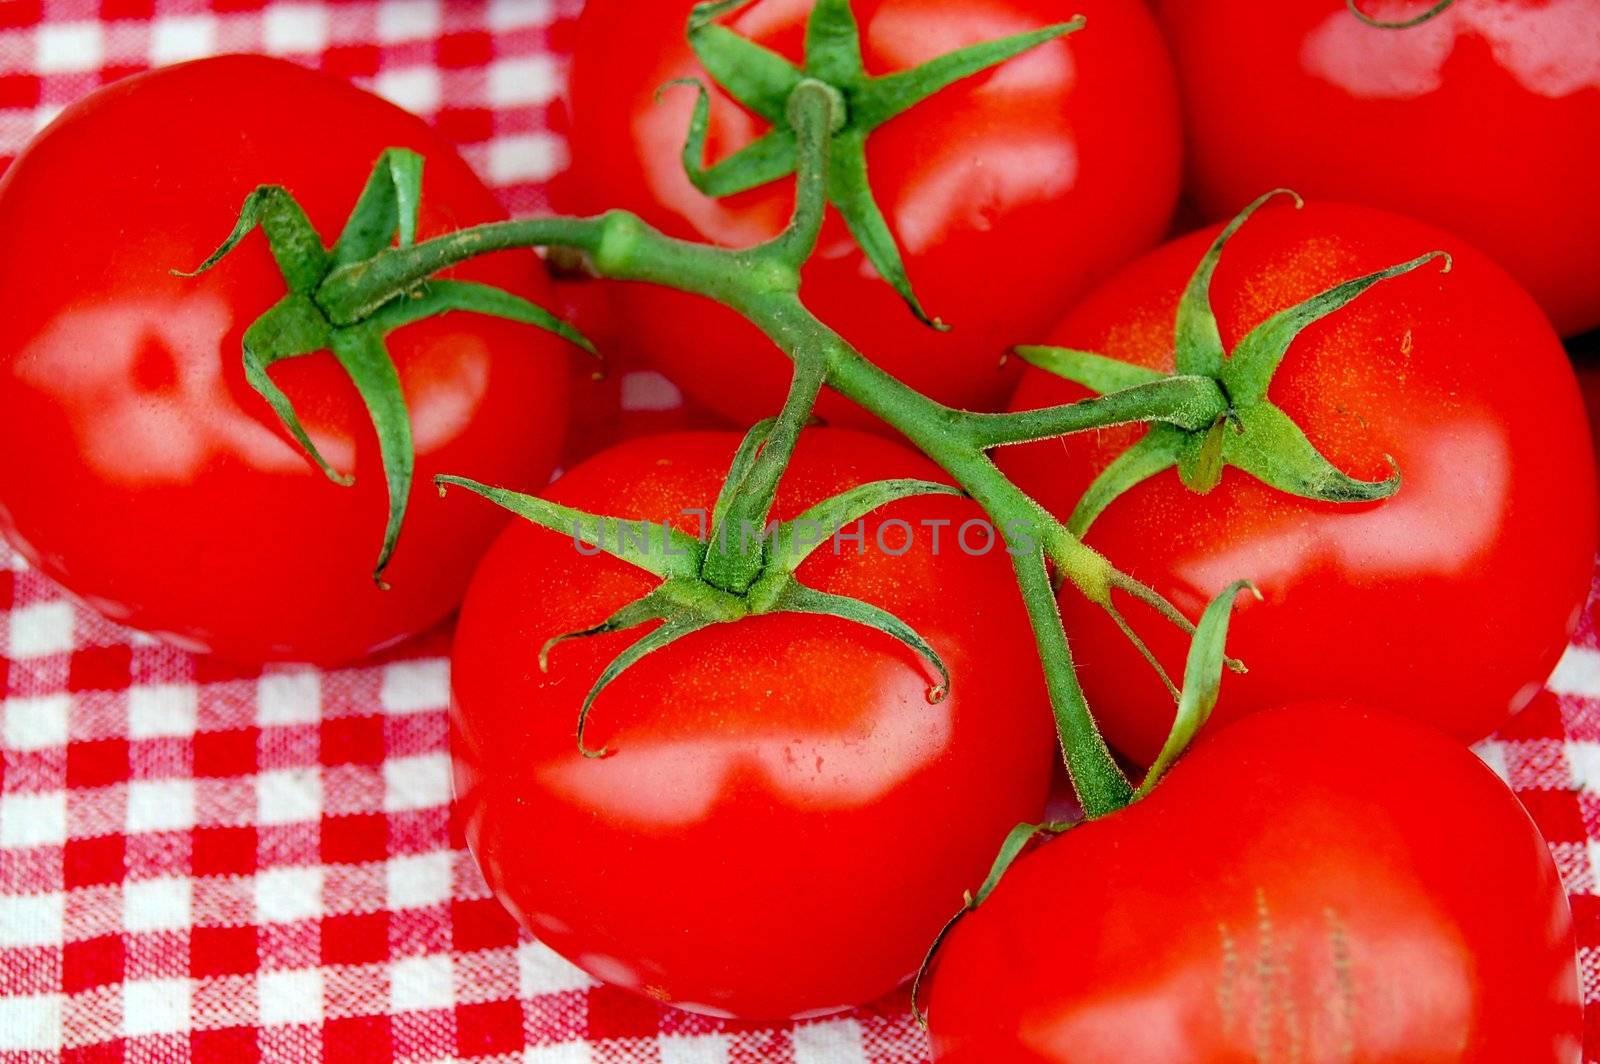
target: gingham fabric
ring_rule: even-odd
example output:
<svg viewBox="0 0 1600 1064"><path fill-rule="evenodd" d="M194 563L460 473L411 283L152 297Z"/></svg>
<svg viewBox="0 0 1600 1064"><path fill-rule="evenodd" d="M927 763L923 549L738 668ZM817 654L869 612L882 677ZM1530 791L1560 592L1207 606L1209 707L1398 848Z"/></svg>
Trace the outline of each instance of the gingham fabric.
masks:
<svg viewBox="0 0 1600 1064"><path fill-rule="evenodd" d="M927 1060L926 1042L909 1018L904 994L846 1016L774 1028L710 1022L598 985L519 931L489 895L450 818L445 716L448 632L438 632L381 660L331 672L299 667L242 668L182 653L119 629L74 606L57 587L0 550L0 1064L107 1061L338 1062L489 1060L549 1064L913 1064ZM172 0L0 0L0 167L65 104L102 83L148 66L223 51L268 51L346 75L436 122L517 213L543 208L546 184L565 164L557 99L577 0L408 0L350 3ZM1600 642L1587 618L1551 689L1480 753L1513 784L1549 838L1578 914L1585 999L1600 1000ZM670 383L638 370L616 375L617 407L584 411L578 452L617 436L672 427L687 418ZM1600 1061L1600 1025L1591 1021L1588 1058Z"/></svg>

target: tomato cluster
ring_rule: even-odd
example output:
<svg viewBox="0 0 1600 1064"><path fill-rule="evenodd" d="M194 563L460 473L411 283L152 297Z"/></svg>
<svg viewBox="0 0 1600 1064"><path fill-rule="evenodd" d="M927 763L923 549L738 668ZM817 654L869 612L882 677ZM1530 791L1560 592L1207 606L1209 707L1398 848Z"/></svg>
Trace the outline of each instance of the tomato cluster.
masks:
<svg viewBox="0 0 1600 1064"><path fill-rule="evenodd" d="M457 609L450 723L457 796L469 844L497 896L528 930L596 977L690 1010L754 1019L813 1015L874 1000L929 964L932 1046L942 1062L1561 1062L1581 1052L1571 915L1547 847L1513 796L1468 750L1541 690L1587 599L1599 508L1584 403L1560 336L1600 324L1600 214L1588 186L1600 124L1600 32L1586 0L1347 4L1344 0L1085 0L1071 22L1042 0L590 0L571 76L574 168L558 196L592 218L507 221L460 156L418 120L355 88L274 59L231 57L185 64L109 85L63 112L0 181L0 532L25 559L111 619L238 660L352 661L437 624ZM639 438L583 460L546 488L569 419L569 339L536 246L570 248L598 277L582 300L606 336L645 355L712 411L752 429ZM1064 757L1082 814L1045 827L1054 761Z"/></svg>

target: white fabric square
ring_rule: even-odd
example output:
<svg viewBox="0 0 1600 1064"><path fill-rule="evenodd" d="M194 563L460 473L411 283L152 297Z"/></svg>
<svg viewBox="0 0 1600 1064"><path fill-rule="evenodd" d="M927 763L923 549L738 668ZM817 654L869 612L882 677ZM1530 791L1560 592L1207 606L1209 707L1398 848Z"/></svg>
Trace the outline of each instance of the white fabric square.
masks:
<svg viewBox="0 0 1600 1064"><path fill-rule="evenodd" d="M795 1029L793 1051L794 1064L835 1064L840 1061L863 1059L864 1054L859 1024L853 1020L833 1020L799 1026Z"/></svg>
<svg viewBox="0 0 1600 1064"><path fill-rule="evenodd" d="M386 871L387 904L390 909L415 908L442 904L450 899L452 884L452 854L447 851L434 853L396 857L388 861Z"/></svg>
<svg viewBox="0 0 1600 1064"><path fill-rule="evenodd" d="M129 783L126 822L129 833L182 830L194 827L196 815L195 785L192 779L167 779L163 780L136 780Z"/></svg>
<svg viewBox="0 0 1600 1064"><path fill-rule="evenodd" d="M397 714L444 709L450 701L449 666L447 659L434 658L422 660L396 663L385 667L380 688L380 702L386 711Z"/></svg>
<svg viewBox="0 0 1600 1064"><path fill-rule="evenodd" d="M256 918L262 922L288 923L320 916L323 911L323 868L317 866L267 869L257 873L254 887Z"/></svg>
<svg viewBox="0 0 1600 1064"><path fill-rule="evenodd" d="M97 21L82 22L43 22L36 32L35 68L40 74L96 71L101 65L104 53L104 39L101 26Z"/></svg>
<svg viewBox="0 0 1600 1064"><path fill-rule="evenodd" d="M257 803L257 822L269 825L293 823L320 818L323 808L322 783L319 771L313 768L262 772L256 779Z"/></svg>
<svg viewBox="0 0 1600 1064"><path fill-rule="evenodd" d="M154 979L129 981L123 985L124 1033L132 1037L178 1032L188 1030L191 1010L191 985L188 979Z"/></svg>
<svg viewBox="0 0 1600 1064"><path fill-rule="evenodd" d="M18 751L37 751L66 745L69 735L70 695L63 693L31 698L8 698L0 706L4 718L3 733L6 746Z"/></svg>
<svg viewBox="0 0 1600 1064"><path fill-rule="evenodd" d="M174 832L195 827L195 782L190 779L135 779L128 786L128 831L133 832Z"/></svg>
<svg viewBox="0 0 1600 1064"><path fill-rule="evenodd" d="M258 989L260 1021L265 1025L319 1023L323 1017L323 981L321 971L314 969L303 970L263 972L258 979Z"/></svg>
<svg viewBox="0 0 1600 1064"><path fill-rule="evenodd" d="M450 767L447 755L440 753L392 758L385 761L382 768L385 786L384 809L389 812L407 811L431 808L447 805L450 797Z"/></svg>
<svg viewBox="0 0 1600 1064"><path fill-rule="evenodd" d="M729 1045L727 1039L719 1034L697 1036L664 1036L660 1039L659 1046L661 1064L726 1064L729 1060Z"/></svg>
<svg viewBox="0 0 1600 1064"><path fill-rule="evenodd" d="M278 726L317 723L321 717L320 675L312 669L287 672L268 672L261 677L257 686L257 722L263 726Z"/></svg>
<svg viewBox="0 0 1600 1064"><path fill-rule="evenodd" d="M126 882L123 889L124 905L124 925L130 931L152 931L185 929L191 925L192 880L169 877Z"/></svg>
<svg viewBox="0 0 1600 1064"><path fill-rule="evenodd" d="M129 703L129 736L135 739L162 737L184 737L194 734L197 717L197 688L188 684L162 684L131 687L128 691Z"/></svg>
<svg viewBox="0 0 1600 1064"><path fill-rule="evenodd" d="M561 1045L529 1047L525 1050L524 1064L592 1064L594 1059L588 1045L583 1042L568 1042Z"/></svg>
<svg viewBox="0 0 1600 1064"><path fill-rule="evenodd" d="M0 895L0 947L45 946L58 946L62 938L65 895L60 893L32 895Z"/></svg>
<svg viewBox="0 0 1600 1064"><path fill-rule="evenodd" d="M442 87L439 72L432 67L412 67L380 71L374 80L373 88L376 93L403 108L418 113L430 113L439 110L442 98Z"/></svg>
<svg viewBox="0 0 1600 1064"><path fill-rule="evenodd" d="M488 145L487 167L489 182L498 185L546 181L565 167L568 157L565 143L545 131L498 137Z"/></svg>
<svg viewBox="0 0 1600 1064"><path fill-rule="evenodd" d="M593 978L542 943L535 940L523 939L515 946L519 970L519 991L522 998L530 998L542 995L581 990L597 985Z"/></svg>
<svg viewBox="0 0 1600 1064"><path fill-rule="evenodd" d="M428 1010L451 1008L454 1004L453 969L451 958L446 954L402 959L393 965L391 975L391 1007L395 1012Z"/></svg>
<svg viewBox="0 0 1600 1064"><path fill-rule="evenodd" d="M212 55L217 52L217 21L213 16L203 15L160 16L150 23L150 59L153 66L165 65Z"/></svg>
<svg viewBox="0 0 1600 1064"><path fill-rule="evenodd" d="M274 3L264 11L262 19L262 41L264 51L271 54L302 53L319 52L327 46L329 32L327 11L319 4Z"/></svg>
<svg viewBox="0 0 1600 1064"><path fill-rule="evenodd" d="M7 997L0 997L0 1051L33 1051L59 1053L62 1043L63 995L49 994Z"/></svg>
<svg viewBox="0 0 1600 1064"><path fill-rule="evenodd" d="M378 6L376 32L378 40L386 43L416 40L428 40L438 35L442 21L441 0L390 0Z"/></svg>
<svg viewBox="0 0 1600 1064"><path fill-rule="evenodd" d="M485 16L485 23L491 31L501 31L549 24L554 16L550 0L490 0Z"/></svg>
<svg viewBox="0 0 1600 1064"><path fill-rule="evenodd" d="M1600 698L1600 650L1577 646L1569 646L1557 664L1547 683L1548 688L1556 693Z"/></svg>
<svg viewBox="0 0 1600 1064"><path fill-rule="evenodd" d="M67 834L67 804L65 791L41 793L16 793L0 795L0 847L13 849L36 846L58 846L65 842Z"/></svg>
<svg viewBox="0 0 1600 1064"><path fill-rule="evenodd" d="M69 652L74 648L73 634L75 617L72 605L65 601L54 601L13 608L10 617L10 655L17 659L38 657Z"/></svg>
<svg viewBox="0 0 1600 1064"><path fill-rule="evenodd" d="M487 80L489 104L496 107L509 107L545 104L554 99L561 89L560 76L554 57L545 54L496 60L487 67Z"/></svg>

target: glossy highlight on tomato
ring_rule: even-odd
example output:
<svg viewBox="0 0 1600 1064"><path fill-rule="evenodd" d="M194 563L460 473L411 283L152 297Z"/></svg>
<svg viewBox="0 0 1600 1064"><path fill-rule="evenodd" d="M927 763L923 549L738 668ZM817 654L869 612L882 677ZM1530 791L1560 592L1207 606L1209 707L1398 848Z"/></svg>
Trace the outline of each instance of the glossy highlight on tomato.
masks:
<svg viewBox="0 0 1600 1064"><path fill-rule="evenodd" d="M1227 243L1210 296L1226 350L1270 315L1343 281L1443 248L1454 256L1450 273L1425 268L1384 282L1297 336L1267 392L1339 470L1378 481L1399 468L1399 492L1384 501L1356 504L1300 500L1230 468L1210 495L1191 493L1171 471L1142 482L1117 499L1088 529L1086 541L1193 615L1233 580L1251 579L1265 600L1241 606L1228 643L1250 672L1225 680L1216 723L1278 704L1326 695L1351 698L1433 723L1467 742L1487 735L1540 689L1564 648L1589 591L1595 546L1594 464L1580 395L1560 343L1532 301L1503 271L1457 238L1387 212L1313 201L1300 211L1285 203L1264 207ZM1170 372L1174 317L1180 294L1216 230L1176 240L1125 269L1068 315L1048 341ZM1157 679L1102 610L1069 592L1060 601L1089 702L1112 745L1147 764L1166 738L1174 708ZM1001 465L1052 511L1065 518L1093 477L1144 430L1117 428L1000 452ZM1018 409L1082 399L1083 388L1031 369L1013 401ZM1182 638L1143 612L1131 614L1169 670L1180 673L1185 649Z"/></svg>
<svg viewBox="0 0 1600 1064"><path fill-rule="evenodd" d="M684 1008L753 1019L820 1013L876 999L910 976L938 928L1015 822L1042 814L1055 754L1048 704L1022 605L1007 589L1009 566L1003 547L974 557L957 547L957 529L980 512L969 500L943 495L896 502L865 519L865 554L848 541L818 549L796 574L810 588L865 599L895 614L925 637L950 669L949 695L932 705L926 664L890 635L834 618L774 613L713 625L642 658L604 690L587 721L586 744L609 755L585 759L573 739L581 701L607 663L640 635L639 629L560 643L541 673L537 656L546 639L592 625L655 586L656 579L614 557L582 555L571 537L515 521L486 557L464 605L453 657L451 741L458 804L469 844L497 897L535 935L592 975ZM624 443L580 464L550 487L548 498L584 510L668 522L693 535L717 493L740 438L732 433L690 433ZM772 514L781 521L858 483L892 477L944 478L929 462L886 440L853 431L821 428L803 434Z"/></svg>
<svg viewBox="0 0 1600 1064"><path fill-rule="evenodd" d="M955 928L939 955L928 1008L935 1060L941 1064L1288 1064L1577 1064L1582 1021L1571 912L1550 852L1513 794L1479 759L1430 728L1353 705L1321 702L1266 711L1201 741L1145 799L1118 813L1073 829L1017 861L990 897Z"/></svg>
<svg viewBox="0 0 1600 1064"><path fill-rule="evenodd" d="M198 265L228 234L248 193L263 182L286 185L328 244L338 235L382 150L407 146L426 157L420 229L422 237L504 217L499 204L448 143L411 115L346 83L272 58L234 56L183 64L120 81L68 107L0 180L0 286L13 293L0 327L0 531L27 560L112 619L192 647L247 660L289 658L331 663L355 658L433 625L454 611L475 563L504 522L497 511L443 505L427 482L436 472L466 473L531 490L543 485L555 463L566 423L568 354L554 336L526 327L461 313L402 328L388 342L410 408L417 455L417 485L384 593L371 576L384 530L387 494L374 430L356 389L326 352L282 362L271 370L330 463L356 476L353 488L337 487L312 465L246 380L240 354L243 331L287 291L259 232L199 279L172 274ZM534 255L515 251L475 263L456 274L546 302L550 288Z"/></svg>
<svg viewBox="0 0 1600 1064"><path fill-rule="evenodd" d="M1600 326L1600 275L1594 250L1600 243L1600 197L1594 196L1594 174L1600 171L1600 6L1589 0L1458 0L1438 17L1406 30L1387 30L1362 24L1340 0L1162 0L1160 11L1185 95L1192 197L1208 219L1225 219L1268 187L1287 185L1310 197L1347 200L1397 210L1457 233L1496 259L1533 293L1564 336ZM1362 10L1383 20L1419 15L1431 5L1420 0L1361 0Z"/></svg>
<svg viewBox="0 0 1600 1064"><path fill-rule="evenodd" d="M1087 26L940 92L871 133L866 149L870 182L923 305L952 328L938 334L916 320L889 285L877 276L840 218L831 209L818 252L806 266L801 295L812 309L873 361L920 391L957 406L996 409L1015 383L1015 364L1003 369L1001 356L1018 338L1045 328L1067 298L1161 239L1177 197L1181 132L1170 64L1153 19L1139 0L1086 0L1066 8L1049 0L856 0L867 73L902 71L957 48L1043 27L1081 12ZM573 170L563 185L572 209L584 213L626 207L675 236L748 247L781 231L793 204L792 178L717 201L694 189L680 162L695 93L682 86L657 91L676 78L707 78L684 39L690 0L594 0L584 8L571 82ZM702 405L746 423L777 410L790 377L789 365L769 340L732 312L703 298L640 284L618 289L617 312L632 324L635 346ZM726 26L799 62L810 0L758 0L724 19ZM709 158L719 161L765 133L764 123L715 89L710 113ZM818 409L825 417L866 424L864 412L829 392Z"/></svg>

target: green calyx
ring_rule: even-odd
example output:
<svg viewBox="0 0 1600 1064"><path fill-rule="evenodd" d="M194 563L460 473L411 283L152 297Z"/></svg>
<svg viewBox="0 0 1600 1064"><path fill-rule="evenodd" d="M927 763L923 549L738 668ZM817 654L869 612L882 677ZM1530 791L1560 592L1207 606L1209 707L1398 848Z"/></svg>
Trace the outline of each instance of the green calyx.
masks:
<svg viewBox="0 0 1600 1064"><path fill-rule="evenodd" d="M1335 503L1372 502L1392 496L1401 486L1401 475L1390 458L1392 476L1376 481L1361 480L1340 471L1318 450L1297 424L1268 398L1269 387L1291 343L1306 327L1346 306L1373 286L1439 259L1448 273L1451 258L1441 250L1334 286L1263 321L1227 353L1210 302L1210 282L1227 243L1252 214L1277 195L1287 195L1300 207L1301 198L1286 190L1274 190L1249 205L1220 232L1194 273L1179 303L1174 336L1176 373L1168 375L1085 352L1049 347L1018 347L1019 354L1034 365L1108 396L1166 381L1204 377L1215 381L1220 402L1212 419L1197 425L1191 409L1188 425L1174 420L1151 420L1148 432L1112 462L1087 489L1067 522L1068 529L1080 536L1112 501L1141 482L1172 468L1194 492L1207 493L1219 485L1224 468L1234 467L1277 489L1299 497Z"/></svg>
<svg viewBox="0 0 1600 1064"><path fill-rule="evenodd" d="M423 158L408 150L392 148L380 156L339 238L329 250L291 193L279 186L260 186L246 198L235 227L220 247L193 272L173 271L183 277L195 277L215 267L256 228L262 230L289 291L247 328L243 338L243 361L247 382L268 404L307 457L336 484L349 487L354 478L332 468L306 432L289 397L273 381L268 371L276 361L326 351L331 352L360 394L377 434L389 499L386 525L373 577L378 586L397 544L410 494L415 464L410 418L400 380L384 340L388 333L409 324L456 310L521 322L552 332L592 353L594 347L578 332L546 310L502 290L470 282L431 279L417 283L403 295L362 316L335 323L318 296L326 277L342 268L364 262L397 245L401 249L415 246L423 173Z"/></svg>
<svg viewBox="0 0 1600 1064"><path fill-rule="evenodd" d="M859 28L848 0L816 0L807 25L804 63L798 66L716 21L751 0L716 0L695 5L686 29L691 48L713 80L743 106L772 124L771 130L747 147L709 167L705 163L710 94L704 85L693 81L699 92L683 154L684 167L693 185L708 196L726 197L793 174L803 153L788 104L795 89L806 78L829 86L839 102L828 148L826 198L840 213L872 265L924 323L942 330L945 326L927 314L914 292L899 249L870 186L865 149L868 136L881 125L949 86L1084 26L1082 17L1033 31L958 49L910 70L874 77L865 71Z"/></svg>
<svg viewBox="0 0 1600 1064"><path fill-rule="evenodd" d="M883 505L912 496L963 493L948 485L912 479L878 481L860 485L821 502L787 522L731 523L735 497L755 466L774 425L770 420L753 428L739 448L711 516L708 542L687 534L669 525L590 514L543 499L448 475L435 478L442 494L449 485L461 486L542 527L572 536L575 543L620 559L662 580L657 587L587 629L553 635L539 651L540 670L549 670L552 650L564 641L631 629L650 622L660 622L616 656L596 679L583 700L577 722L577 746L585 758L606 756L608 749L590 749L584 738L590 712L603 690L642 658L704 628L769 613L794 613L837 617L887 634L921 657L937 676L926 692L929 703L942 701L949 689L950 674L936 650L917 632L893 614L863 600L827 593L805 585L795 575L801 563L826 544L839 550L840 533ZM741 592L730 592L706 577L713 544L730 537L738 539L738 552L759 559L757 577Z"/></svg>
<svg viewBox="0 0 1600 1064"><path fill-rule="evenodd" d="M1440 0L1427 10L1412 18L1392 21L1380 20L1364 12L1359 5L1358 0L1346 0L1347 7L1356 18L1370 26L1381 29L1402 30L1417 27L1436 18L1454 5L1455 0Z"/></svg>

